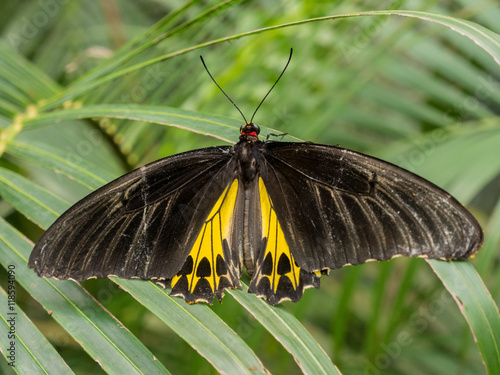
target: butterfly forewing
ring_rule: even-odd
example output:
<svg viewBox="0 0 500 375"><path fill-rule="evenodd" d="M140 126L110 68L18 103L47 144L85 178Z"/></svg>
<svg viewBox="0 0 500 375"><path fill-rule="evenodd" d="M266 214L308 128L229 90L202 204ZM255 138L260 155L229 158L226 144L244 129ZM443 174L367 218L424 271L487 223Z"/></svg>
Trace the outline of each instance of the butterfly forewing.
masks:
<svg viewBox="0 0 500 375"><path fill-rule="evenodd" d="M127 278L136 277L147 279L171 279L181 269L211 210L234 177L229 172L234 161L230 154L232 147L224 146L193 151L159 160L134 171L104 186L80 201L65 213L49 228L36 245L30 257L29 264L40 276L80 280L111 275Z"/></svg>
<svg viewBox="0 0 500 375"><path fill-rule="evenodd" d="M266 144L263 154L265 158L261 173L292 253L300 267L308 271L315 271L342 267L347 264L359 264L371 260L388 260L397 255L420 256L437 259L463 259L477 251L482 243L482 231L474 217L450 195L435 185L399 167L372 157L337 147L305 143L272 142Z"/></svg>

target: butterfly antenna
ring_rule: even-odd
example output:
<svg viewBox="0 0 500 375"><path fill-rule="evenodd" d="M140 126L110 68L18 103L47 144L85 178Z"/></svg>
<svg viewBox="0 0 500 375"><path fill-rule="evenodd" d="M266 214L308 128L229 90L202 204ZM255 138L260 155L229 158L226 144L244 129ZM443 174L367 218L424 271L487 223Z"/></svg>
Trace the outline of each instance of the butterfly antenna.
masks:
<svg viewBox="0 0 500 375"><path fill-rule="evenodd" d="M247 121L241 110L238 107L224 91L220 86L215 80L209 71L204 61L202 56L200 56L200 58L202 62L205 69L209 75L212 80L220 90L235 107L239 112L242 116L245 122L246 124L247 122Z"/></svg>
<svg viewBox="0 0 500 375"><path fill-rule="evenodd" d="M260 103L257 107L252 116L250 122L253 122L253 119L258 110L265 100L270 93L276 85L280 79L283 75L287 68L291 60L292 55L293 51L293 48L291 48L289 57L287 62L283 70L271 88L264 97Z"/></svg>

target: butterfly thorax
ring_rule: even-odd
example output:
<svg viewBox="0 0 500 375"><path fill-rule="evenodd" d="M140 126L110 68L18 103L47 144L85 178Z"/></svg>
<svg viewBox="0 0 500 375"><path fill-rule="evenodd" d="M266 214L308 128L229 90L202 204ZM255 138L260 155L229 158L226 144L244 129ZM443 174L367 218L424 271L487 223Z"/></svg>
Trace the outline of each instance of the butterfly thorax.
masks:
<svg viewBox="0 0 500 375"><path fill-rule="evenodd" d="M263 144L257 137L260 131L259 126L249 121L240 128L240 141L236 144L234 149L236 158L238 161L238 173L245 187L247 189L249 185L259 173L259 166L261 149Z"/></svg>
<svg viewBox="0 0 500 375"><path fill-rule="evenodd" d="M240 141L234 148L236 158L238 162L238 174L242 183L245 188L255 179L259 172L260 153L260 149L262 146L262 141L251 142L249 143Z"/></svg>

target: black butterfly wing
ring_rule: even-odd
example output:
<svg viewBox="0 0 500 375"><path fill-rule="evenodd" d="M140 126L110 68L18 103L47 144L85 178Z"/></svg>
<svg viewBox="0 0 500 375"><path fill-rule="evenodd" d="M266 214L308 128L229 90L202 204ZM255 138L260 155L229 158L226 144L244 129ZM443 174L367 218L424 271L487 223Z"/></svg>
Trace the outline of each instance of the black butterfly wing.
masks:
<svg viewBox="0 0 500 375"><path fill-rule="evenodd" d="M370 260L387 260L399 255L437 259L464 259L476 252L483 243L483 233L475 218L453 197L437 186L412 173L387 162L359 153L338 147L306 143L268 142L263 149L261 165L261 176L272 201L287 242L298 265L308 272L342 267L347 264L360 264Z"/></svg>
<svg viewBox="0 0 500 375"><path fill-rule="evenodd" d="M175 293L193 301L198 299L211 301L214 293L221 294L224 285L239 286L239 275L233 258L226 247L221 260L209 258L208 267L202 256L194 260L194 268L186 267L188 255L196 253L194 244L207 227L206 220L217 204L229 212L235 204L235 187L232 191L232 201L225 200L230 186L234 186L234 158L231 154L232 146L223 146L197 150L162 159L135 170L102 187L80 201L58 218L36 244L30 257L29 264L40 276L79 280L114 275L125 278L160 279L168 280L177 277L176 281L192 276L189 283L178 283ZM212 279L217 269L227 280L223 283L218 281L210 283L212 290L194 290L197 283L211 273ZM204 272L196 278L196 271L201 261ZM222 233L206 233L206 238L213 239ZM183 275L176 276L182 268ZM219 238L220 248L224 239Z"/></svg>

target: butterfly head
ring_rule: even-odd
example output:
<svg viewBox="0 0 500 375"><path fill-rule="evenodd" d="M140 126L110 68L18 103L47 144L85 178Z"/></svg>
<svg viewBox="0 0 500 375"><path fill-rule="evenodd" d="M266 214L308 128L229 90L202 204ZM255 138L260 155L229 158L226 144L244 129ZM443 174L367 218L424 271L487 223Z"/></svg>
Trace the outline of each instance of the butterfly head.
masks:
<svg viewBox="0 0 500 375"><path fill-rule="evenodd" d="M240 131L241 134L240 139L248 142L257 141L260 130L259 126L255 124L252 122L248 122L241 126Z"/></svg>

